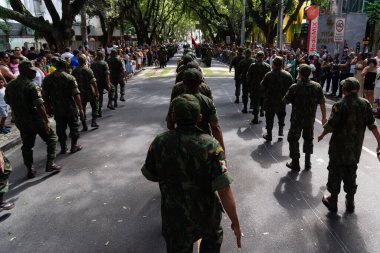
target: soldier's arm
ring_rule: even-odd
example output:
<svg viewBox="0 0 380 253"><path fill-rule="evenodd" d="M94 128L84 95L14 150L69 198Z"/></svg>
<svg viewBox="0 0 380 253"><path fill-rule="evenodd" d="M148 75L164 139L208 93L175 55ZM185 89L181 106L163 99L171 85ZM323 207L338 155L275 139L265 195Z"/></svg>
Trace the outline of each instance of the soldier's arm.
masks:
<svg viewBox="0 0 380 253"><path fill-rule="evenodd" d="M166 119L167 124L167 128L170 130L173 130L175 127L175 123L172 118L172 114L173 108L171 103L170 102L168 113Z"/></svg>
<svg viewBox="0 0 380 253"><path fill-rule="evenodd" d="M330 117L326 124L323 126L324 128L323 132L321 134L318 138L318 142L322 140L326 135L334 131L341 118L341 110L338 104L339 103L337 103L333 105L333 106Z"/></svg>
<svg viewBox="0 0 380 253"><path fill-rule="evenodd" d="M154 157L154 153L155 147L154 149L155 143L155 141L153 141L153 142L150 146L148 151L146 160L141 170L145 178L149 180L154 182L158 182L157 171L156 165Z"/></svg>
<svg viewBox="0 0 380 253"><path fill-rule="evenodd" d="M326 108L325 99L323 92L323 90L319 85L318 93L319 91L319 103L322 115L322 125L325 125L327 122L327 112Z"/></svg>

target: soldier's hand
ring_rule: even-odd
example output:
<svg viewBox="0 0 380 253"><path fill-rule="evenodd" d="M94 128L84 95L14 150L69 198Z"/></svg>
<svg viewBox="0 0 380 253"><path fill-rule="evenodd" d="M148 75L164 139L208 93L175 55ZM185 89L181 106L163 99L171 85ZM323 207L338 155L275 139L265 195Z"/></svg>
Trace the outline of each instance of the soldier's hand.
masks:
<svg viewBox="0 0 380 253"><path fill-rule="evenodd" d="M231 229L233 230L237 240L237 245L240 250L241 248L241 241L242 233L240 229L240 226L239 225L231 224Z"/></svg>
<svg viewBox="0 0 380 253"><path fill-rule="evenodd" d="M84 120L84 112L82 108L80 111L79 109L79 112L80 120Z"/></svg>
<svg viewBox="0 0 380 253"><path fill-rule="evenodd" d="M327 119L326 118L322 118L322 126L323 126L327 123Z"/></svg>
<svg viewBox="0 0 380 253"><path fill-rule="evenodd" d="M0 151L0 169L1 173L4 173L5 171L5 164L3 155Z"/></svg>
<svg viewBox="0 0 380 253"><path fill-rule="evenodd" d="M323 141L324 135L320 134L322 135L318 136L318 141L319 143L322 139Z"/></svg>
<svg viewBox="0 0 380 253"><path fill-rule="evenodd" d="M108 93L109 92L111 88L111 87L110 83L108 83L106 88L107 88Z"/></svg>

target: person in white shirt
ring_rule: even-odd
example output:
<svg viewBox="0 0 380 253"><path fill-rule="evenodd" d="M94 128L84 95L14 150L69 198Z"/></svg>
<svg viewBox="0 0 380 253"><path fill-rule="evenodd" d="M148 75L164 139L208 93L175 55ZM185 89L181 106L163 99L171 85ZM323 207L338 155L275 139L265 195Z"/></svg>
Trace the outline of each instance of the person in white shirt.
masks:
<svg viewBox="0 0 380 253"><path fill-rule="evenodd" d="M380 66L378 66L377 71L377 73L375 81L375 85L374 96L375 102L377 106L377 117L380 118Z"/></svg>
<svg viewBox="0 0 380 253"><path fill-rule="evenodd" d="M70 52L72 50L68 47L66 48L65 49L65 54L64 52L61 56L62 59L69 58L71 59L74 55Z"/></svg>
<svg viewBox="0 0 380 253"><path fill-rule="evenodd" d="M377 66L380 66L380 50L378 50L377 55L377 56L373 58L375 58L377 62Z"/></svg>

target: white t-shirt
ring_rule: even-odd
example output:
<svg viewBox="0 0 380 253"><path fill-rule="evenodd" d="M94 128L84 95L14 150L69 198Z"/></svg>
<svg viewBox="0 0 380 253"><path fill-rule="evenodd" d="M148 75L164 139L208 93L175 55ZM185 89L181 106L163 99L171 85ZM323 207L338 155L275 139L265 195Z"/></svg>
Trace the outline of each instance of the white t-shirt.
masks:
<svg viewBox="0 0 380 253"><path fill-rule="evenodd" d="M376 88L380 88L380 67L378 67L377 70L377 74L375 82L375 86Z"/></svg>
<svg viewBox="0 0 380 253"><path fill-rule="evenodd" d="M66 52L62 54L61 57L63 59L67 58L71 59L74 55L69 52Z"/></svg>
<svg viewBox="0 0 380 253"><path fill-rule="evenodd" d="M0 88L0 107L7 106L7 105L4 99L5 93L6 88L4 87L2 88Z"/></svg>
<svg viewBox="0 0 380 253"><path fill-rule="evenodd" d="M40 86L42 86L43 81L44 79L44 75L42 71L38 68L37 67L36 76L33 80L33 82Z"/></svg>

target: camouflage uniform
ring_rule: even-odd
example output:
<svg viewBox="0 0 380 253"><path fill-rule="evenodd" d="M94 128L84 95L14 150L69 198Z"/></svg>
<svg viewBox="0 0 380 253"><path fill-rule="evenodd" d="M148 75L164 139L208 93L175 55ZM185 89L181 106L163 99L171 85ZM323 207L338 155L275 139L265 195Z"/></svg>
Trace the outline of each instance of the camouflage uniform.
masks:
<svg viewBox="0 0 380 253"><path fill-rule="evenodd" d="M248 51L244 59L240 61L237 70L240 76L240 78L243 88L243 93L242 98L244 109L243 107L243 112L246 113L247 111L248 97L249 99L250 89L249 84L247 78L247 74L249 67L256 61L251 57L251 53L252 52Z"/></svg>
<svg viewBox="0 0 380 253"><path fill-rule="evenodd" d="M158 56L160 64L160 68L164 68L166 67L167 59L167 55L168 53L166 49L167 48L161 47L159 51L158 52Z"/></svg>
<svg viewBox="0 0 380 253"><path fill-rule="evenodd" d="M301 136L301 132L304 140L303 151L306 154L312 154L313 152L314 125L316 114L317 106L325 102L322 88L319 84L308 79L303 79L292 85L282 101L285 103L292 103L291 124L290 129L288 134L288 138L290 154L290 159L300 159L299 140Z"/></svg>
<svg viewBox="0 0 380 253"><path fill-rule="evenodd" d="M98 98L96 97L96 93L92 84L92 83L97 81L96 80L94 74L92 70L86 66L79 66L73 70L72 74L76 79L80 93L82 105L84 113L84 117L83 121L87 120L86 119L86 107L88 102L90 103L92 110L92 118L93 122L95 121L98 116L99 104Z"/></svg>
<svg viewBox="0 0 380 253"><path fill-rule="evenodd" d="M171 96L171 101L179 95L187 93L187 88L185 84L184 84L183 81L176 83L174 87L173 85ZM212 92L208 85L203 82L202 82L200 86L199 87L199 92L207 97L211 99L213 99Z"/></svg>
<svg viewBox="0 0 380 253"><path fill-rule="evenodd" d="M209 45L206 49L205 54L205 58L204 60L206 67L211 67L212 58L213 56L213 52L210 46Z"/></svg>
<svg viewBox="0 0 380 253"><path fill-rule="evenodd" d="M232 181L227 172L227 168L225 164L225 157L223 149L215 139L205 134L195 126L195 118L201 112L196 98L189 94L185 94L173 100L175 114L178 125L176 129L157 136L151 145L149 149L145 163L142 169L142 173L148 180L159 183L161 194L162 233L166 241L167 253L192 252L194 242L202 238L200 253L212 252L219 253L224 235L220 225L222 214L222 207L219 199L215 192L229 186Z"/></svg>
<svg viewBox="0 0 380 253"><path fill-rule="evenodd" d="M0 195L4 195L4 193L7 193L9 189L9 182L8 182L10 175L12 172L12 167L8 159L3 155L4 163L4 173L0 171Z"/></svg>
<svg viewBox="0 0 380 253"><path fill-rule="evenodd" d="M262 94L264 98L264 105L266 120L266 127L267 131L270 136L273 128L275 114L277 116L279 123L279 133L285 125L285 120L286 112L285 103L281 102L284 96L293 82L291 75L287 72L281 69L275 69L270 72L266 74L261 84Z"/></svg>
<svg viewBox="0 0 380 253"><path fill-rule="evenodd" d="M103 105L103 98L104 90L107 90L107 86L108 84L106 78L106 76L110 74L109 66L108 65L106 61L102 60L100 61L96 61L91 64L91 68L94 74L97 81L98 88L99 94L99 104L98 115L101 116L101 109Z"/></svg>
<svg viewBox="0 0 380 253"><path fill-rule="evenodd" d="M271 69L270 65L266 63L261 60L258 60L250 66L248 70L247 77L247 81L250 88L251 102L252 100L253 108L253 114L255 117L255 119L257 119L260 109L260 105L263 106L262 96L260 88L260 84L263 79L267 73L271 71ZM258 119L257 122L258 124Z"/></svg>
<svg viewBox="0 0 380 253"><path fill-rule="evenodd" d="M20 131L20 135L22 140L22 153L25 166L27 167L28 173L32 173L33 159L33 148L35 144L36 135L39 135L47 145L47 157L48 161L54 161L57 141L57 136L51 128L48 134L44 127L44 123L43 119L36 109L37 106L42 106L44 102L42 96L40 87L28 78L20 74L16 79L8 83L6 90L4 100L5 98L6 103L10 105L15 116L15 122L17 127ZM22 63L28 62L26 61Z"/></svg>
<svg viewBox="0 0 380 253"><path fill-rule="evenodd" d="M111 54L111 57L109 58L107 62L109 67L110 73L110 79L111 85L109 93L109 101L110 99L109 108L113 100L115 108L117 106L118 92L118 86L120 83L120 91L121 99L125 96L125 92L124 70L122 61L116 56Z"/></svg>
<svg viewBox="0 0 380 253"><path fill-rule="evenodd" d="M329 162L328 169L329 173L328 178L327 189L333 196L337 197L340 191L342 179L344 183L344 190L347 194L347 198L353 198L357 190L356 179L357 164L359 164L366 127L371 130L377 128L371 105L367 100L360 97L356 93L352 93L346 96L341 100L334 104L328 122L324 127L327 132L332 134L329 147ZM357 92L360 87L359 82L354 78L349 78L344 81L349 80L355 82ZM352 84L343 84L347 86Z"/></svg>
<svg viewBox="0 0 380 253"><path fill-rule="evenodd" d="M240 54L236 56L232 59L230 66L230 70L231 68L235 68L235 73L234 77L235 83L235 90L236 102L239 103L239 98L241 94L241 81L240 76L238 70L239 63L245 58L242 54Z"/></svg>
<svg viewBox="0 0 380 253"><path fill-rule="evenodd" d="M56 129L59 141L62 149L65 149L67 137L66 132L67 125L69 127L72 144L76 144L79 137L79 112L75 100L75 96L80 94L77 83L74 77L61 70L57 70L46 77L43 82L43 88L44 96L46 96L50 102L53 109L54 114L54 118L56 122Z"/></svg>

